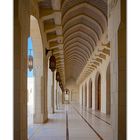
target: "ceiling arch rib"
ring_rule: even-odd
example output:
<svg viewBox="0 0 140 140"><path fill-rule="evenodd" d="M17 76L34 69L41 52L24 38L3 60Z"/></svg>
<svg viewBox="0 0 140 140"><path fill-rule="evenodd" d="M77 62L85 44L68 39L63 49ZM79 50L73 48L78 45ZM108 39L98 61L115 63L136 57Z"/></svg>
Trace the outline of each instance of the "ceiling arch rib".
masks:
<svg viewBox="0 0 140 140"><path fill-rule="evenodd" d="M94 51L94 49L95 43L91 40L90 40L84 36L85 37L78 35L80 36L76 35L78 36L73 36L72 38L67 41L67 42L72 43L70 42L76 39L79 40L80 39L81 41L81 39L85 41L83 42L88 42L87 45L91 47L92 51Z"/></svg>
<svg viewBox="0 0 140 140"><path fill-rule="evenodd" d="M92 41L87 39L89 38L85 39L84 37L80 36L76 36L74 37L67 41L67 43L68 41L70 45L72 41L73 43L75 39L77 41L78 39L78 42L80 38L81 39L86 40L84 41L89 43L90 44L86 44L90 47L91 47L92 51L94 51L94 46L96 45L92 43L94 42L90 42Z"/></svg>
<svg viewBox="0 0 140 140"><path fill-rule="evenodd" d="M84 59L86 60L84 61L87 61L87 57L80 51L78 50L74 50L72 51L67 54L64 54L68 57L70 56L68 55L73 55L74 54L79 55Z"/></svg>
<svg viewBox="0 0 140 140"><path fill-rule="evenodd" d="M81 23L89 27L94 31L96 32L96 33L99 37L100 38L103 32L103 31L100 25L95 22L95 20L91 19L91 18L84 15L80 15L72 19L65 24L65 26L63 26L63 34L65 34L65 31L77 24L81 24Z"/></svg>
<svg viewBox="0 0 140 140"><path fill-rule="evenodd" d="M78 63L75 64L81 64L81 66L84 66L85 64L79 57L77 58L77 56L73 56L73 58L68 58L70 59L66 60L67 63L73 60L76 60L77 59ZM73 66L73 64L70 65Z"/></svg>
<svg viewBox="0 0 140 140"><path fill-rule="evenodd" d="M64 0L62 4L62 16L63 16L71 9L77 5L81 4L82 3L87 3L95 7L101 11L104 15L105 16L107 16L107 2L103 1L105 0L100 0L100 3L99 0Z"/></svg>
<svg viewBox="0 0 140 140"><path fill-rule="evenodd" d="M73 17L67 21L68 22L63 23L63 27L64 31L66 26L67 27L71 22L74 22L74 20L79 20L79 17L81 19L82 18L87 20L94 24L95 27L100 29L99 30L102 34L104 31L104 30L101 24L102 23L100 23L94 18L88 15L87 16L84 12L84 14L80 14Z"/></svg>
<svg viewBox="0 0 140 140"><path fill-rule="evenodd" d="M74 57L72 60L68 60L67 62L68 64L77 63L82 69L84 65L82 64L84 63L82 63L76 59ZM66 67L73 66L71 65L66 65Z"/></svg>
<svg viewBox="0 0 140 140"><path fill-rule="evenodd" d="M63 19L62 24L69 20L76 15L83 13L83 12L88 15L93 17L94 18L105 28L107 25L107 19L106 17L101 10L100 10L96 7L85 2L77 5L76 5L69 10L65 14L63 17Z"/></svg>
<svg viewBox="0 0 140 140"><path fill-rule="evenodd" d="M83 50L89 58L90 54L88 50L86 49L88 48L81 47L79 46L83 46L81 44L76 42L77 43L74 43L70 45L72 47L70 48L65 48L65 52L70 51L68 50L72 48L76 49L78 46L79 50L80 48L82 52Z"/></svg>
<svg viewBox="0 0 140 140"><path fill-rule="evenodd" d="M91 53L94 51L94 46L92 46L92 44L85 39L77 36L77 37L74 38L66 42L66 44L64 44L65 48L71 44L71 43L79 41L80 42L87 47L88 47Z"/></svg>
<svg viewBox="0 0 140 140"><path fill-rule="evenodd" d="M79 53L75 54L69 54L68 57L64 60L66 61L72 59L74 57L78 58L76 59L78 60L79 58L79 62L81 59L81 63L82 61L85 65L86 61L86 59L82 57Z"/></svg>
<svg viewBox="0 0 140 140"><path fill-rule="evenodd" d="M97 43L97 39L96 41L95 39L90 33L92 32L85 32L83 28L83 30L79 29L81 30L77 29L78 30L74 30L74 31L69 33L69 35L68 33L66 37L65 35L64 45L66 41L67 42L68 39L69 41L69 37L70 38L77 35L77 34L80 35L78 34L85 36L85 38L88 38L92 43L93 41L96 47Z"/></svg>
<svg viewBox="0 0 140 140"><path fill-rule="evenodd" d="M88 53L89 57L91 53L92 53L90 49L84 44L79 41L75 41L77 42L72 42L71 44L64 48L64 52L67 48L68 49L73 46L76 45L80 47L84 47L82 48L85 49Z"/></svg>
<svg viewBox="0 0 140 140"><path fill-rule="evenodd" d="M79 14L81 15L77 15L69 20L63 24L63 28L65 32L65 28L68 26L70 25L68 24L71 24L75 22L75 21L81 19L79 20L83 19L83 21L88 21L90 24L91 25L96 29L98 29L98 31L95 31L101 34L105 31L104 30L101 24L99 23L98 22L95 18L88 16L90 15L83 14Z"/></svg>
<svg viewBox="0 0 140 140"><path fill-rule="evenodd" d="M65 41L66 42L72 38L75 38L76 36L80 37L84 37L84 39L88 40L94 44L94 46L96 46L96 42L94 38L93 38L88 34L82 31L78 30L79 31L75 31L75 32L70 34L69 36L65 37L64 43L65 45Z"/></svg>
<svg viewBox="0 0 140 140"><path fill-rule="evenodd" d="M82 49L84 48L80 48L77 46L73 46L73 47L69 49L66 51L65 52L66 57L68 53L69 55L70 52L74 52L75 50L80 52L85 56L86 56L87 59L88 57L88 55L86 51L84 50ZM78 47L78 48L77 49L77 47Z"/></svg>
<svg viewBox="0 0 140 140"><path fill-rule="evenodd" d="M70 42L75 39L81 39L85 41L83 42L88 42L88 46L89 45L92 47L92 51L94 51L95 43L91 38L88 38L90 37L85 34L81 32L76 32L76 33L72 35L68 38L67 39L64 43L64 45L68 42Z"/></svg>
<svg viewBox="0 0 140 140"><path fill-rule="evenodd" d="M65 37L66 37L73 33L78 31L79 30L85 32L94 38L95 38L96 41L100 40L100 38L96 32L95 30L94 30L90 27L82 23L79 23L72 26L72 27L66 30L64 35L64 39L65 41Z"/></svg>
<svg viewBox="0 0 140 140"><path fill-rule="evenodd" d="M57 67L57 68L61 66L63 68L61 65L65 63L59 62L58 61L56 65Z"/></svg>

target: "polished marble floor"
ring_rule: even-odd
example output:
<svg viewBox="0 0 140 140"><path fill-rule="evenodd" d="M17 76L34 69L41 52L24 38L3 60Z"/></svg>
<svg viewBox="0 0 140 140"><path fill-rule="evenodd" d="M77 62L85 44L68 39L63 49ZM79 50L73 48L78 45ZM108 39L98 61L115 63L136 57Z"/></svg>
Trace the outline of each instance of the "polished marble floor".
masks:
<svg viewBox="0 0 140 140"><path fill-rule="evenodd" d="M29 140L112 140L112 129L110 119L110 117L102 113L91 110L93 109L88 109L84 108L77 104L69 104L65 105L58 110L57 110L55 114L50 114L49 117L48 123L44 124L36 125L30 125L29 127L28 134Z"/></svg>

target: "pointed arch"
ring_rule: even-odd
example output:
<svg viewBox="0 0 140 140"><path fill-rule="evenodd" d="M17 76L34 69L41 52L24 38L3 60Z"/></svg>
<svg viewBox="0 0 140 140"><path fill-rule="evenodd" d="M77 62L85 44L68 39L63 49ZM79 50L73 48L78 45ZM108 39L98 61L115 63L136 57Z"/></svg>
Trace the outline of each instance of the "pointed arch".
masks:
<svg viewBox="0 0 140 140"><path fill-rule="evenodd" d="M97 72L95 80L95 109L99 111L101 111L101 74L98 72Z"/></svg>

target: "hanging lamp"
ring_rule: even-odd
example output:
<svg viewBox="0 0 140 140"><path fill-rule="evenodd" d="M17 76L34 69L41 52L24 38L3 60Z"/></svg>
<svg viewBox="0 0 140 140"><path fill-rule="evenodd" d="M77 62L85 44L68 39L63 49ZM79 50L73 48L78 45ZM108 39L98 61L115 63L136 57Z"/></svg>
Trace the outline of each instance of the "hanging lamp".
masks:
<svg viewBox="0 0 140 140"><path fill-rule="evenodd" d="M56 75L56 79L58 82L62 79L60 79L60 74L57 70Z"/></svg>
<svg viewBox="0 0 140 140"><path fill-rule="evenodd" d="M49 68L50 68L52 72L54 72L56 68L56 60L53 54L52 55L50 58L49 63Z"/></svg>
<svg viewBox="0 0 140 140"><path fill-rule="evenodd" d="M31 54L31 48L30 50L30 55L28 57L28 67L29 71L32 71L33 67L33 56Z"/></svg>

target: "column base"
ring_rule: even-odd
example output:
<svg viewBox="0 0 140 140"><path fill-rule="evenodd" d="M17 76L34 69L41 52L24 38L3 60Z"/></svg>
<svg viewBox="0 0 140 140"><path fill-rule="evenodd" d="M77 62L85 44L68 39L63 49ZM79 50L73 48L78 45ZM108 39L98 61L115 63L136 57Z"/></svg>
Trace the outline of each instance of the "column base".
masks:
<svg viewBox="0 0 140 140"><path fill-rule="evenodd" d="M43 123L47 122L48 118L48 113L47 112L43 114L41 113L42 114L37 113L33 115L33 121L35 124L39 123Z"/></svg>
<svg viewBox="0 0 140 140"><path fill-rule="evenodd" d="M14 140L28 140L27 135L27 129L22 130L21 128L20 130L14 131Z"/></svg>
<svg viewBox="0 0 140 140"><path fill-rule="evenodd" d="M53 108L54 107L49 107L48 111L49 109L49 114L54 114L55 112Z"/></svg>

